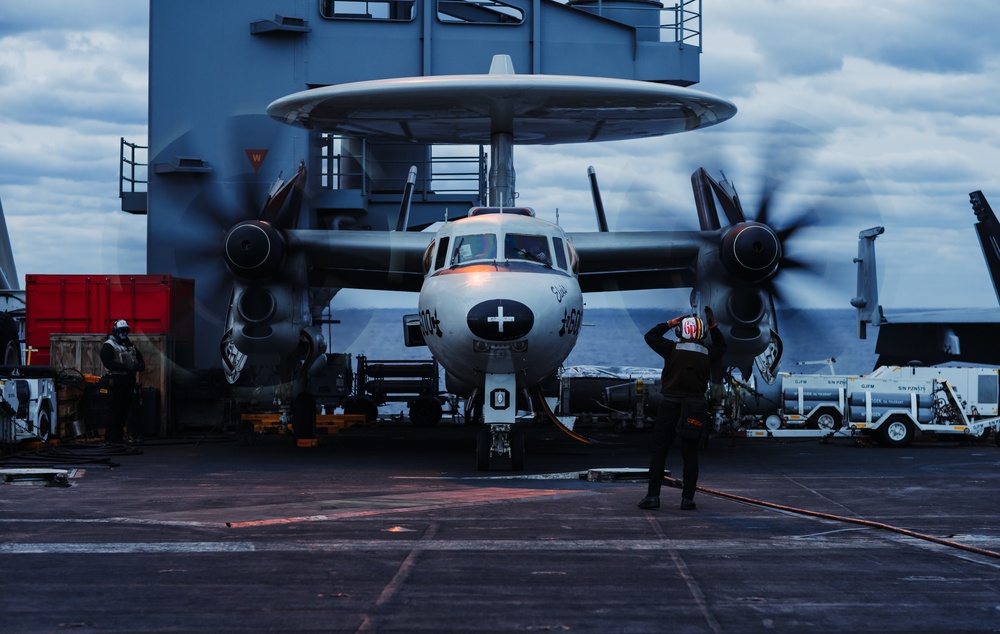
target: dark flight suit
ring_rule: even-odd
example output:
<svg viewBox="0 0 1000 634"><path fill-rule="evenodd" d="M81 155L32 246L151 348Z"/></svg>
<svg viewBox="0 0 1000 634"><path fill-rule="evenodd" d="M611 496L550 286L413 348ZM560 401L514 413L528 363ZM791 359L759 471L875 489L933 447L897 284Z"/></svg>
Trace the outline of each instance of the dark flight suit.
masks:
<svg viewBox="0 0 1000 634"><path fill-rule="evenodd" d="M101 360L110 375L112 384L109 389L109 418L106 428L105 441L115 443L124 442L124 428L133 404L136 381L136 373L145 369L144 361L141 353L127 337L121 342L113 335L103 343L100 353Z"/></svg>
<svg viewBox="0 0 1000 634"><path fill-rule="evenodd" d="M682 398L704 400L711 374L711 366L723 356L727 348L725 340L717 325L709 330L710 343L687 341L678 342L663 337L673 326L670 321L656 325L645 334L644 339L651 348L666 360L661 376L661 392L663 397L656 416L653 435L653 449L649 469L648 496L658 496L662 485L667 454L677 435L677 425L680 417ZM681 438L680 442L683 465L683 481L682 498L692 501L695 493L699 471L698 462L698 439Z"/></svg>

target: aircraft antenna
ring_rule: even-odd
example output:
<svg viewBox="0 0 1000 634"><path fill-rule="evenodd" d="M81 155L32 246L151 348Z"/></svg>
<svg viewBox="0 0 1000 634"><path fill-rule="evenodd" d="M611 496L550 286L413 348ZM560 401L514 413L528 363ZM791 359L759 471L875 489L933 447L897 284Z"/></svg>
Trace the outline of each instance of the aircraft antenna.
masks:
<svg viewBox="0 0 1000 634"><path fill-rule="evenodd" d="M587 171L591 187L591 191L600 232L609 232L604 205L596 177L596 171L593 166L589 166Z"/></svg>

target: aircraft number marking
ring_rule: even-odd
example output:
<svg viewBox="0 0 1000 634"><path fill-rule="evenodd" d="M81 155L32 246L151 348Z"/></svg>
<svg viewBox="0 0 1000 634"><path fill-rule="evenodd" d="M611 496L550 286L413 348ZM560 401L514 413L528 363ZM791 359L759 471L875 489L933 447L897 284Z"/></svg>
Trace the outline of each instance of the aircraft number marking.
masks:
<svg viewBox="0 0 1000 634"><path fill-rule="evenodd" d="M558 302L561 303L568 292L564 285L560 285L556 286L550 286L550 290L555 296Z"/></svg>
<svg viewBox="0 0 1000 634"><path fill-rule="evenodd" d="M432 312L427 309L419 311L419 317L421 332L425 338L434 335L438 337L442 337L442 332L440 328L440 321L437 317L436 308Z"/></svg>
<svg viewBox="0 0 1000 634"><path fill-rule="evenodd" d="M562 320L562 327L559 332L559 336L572 335L577 335L579 332L582 325L582 311L574 308L568 311L564 310L564 316Z"/></svg>

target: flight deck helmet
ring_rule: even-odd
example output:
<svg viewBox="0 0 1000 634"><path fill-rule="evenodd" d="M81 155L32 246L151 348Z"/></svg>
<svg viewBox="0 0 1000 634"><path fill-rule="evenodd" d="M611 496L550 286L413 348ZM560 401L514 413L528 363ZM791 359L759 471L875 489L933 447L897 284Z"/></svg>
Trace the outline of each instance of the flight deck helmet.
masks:
<svg viewBox="0 0 1000 634"><path fill-rule="evenodd" d="M705 331L703 322L700 318L689 316L684 318L678 326L675 331L678 338L684 340L698 341L703 338Z"/></svg>
<svg viewBox="0 0 1000 634"><path fill-rule="evenodd" d="M111 331L114 336L122 342L128 336L130 329L128 322L123 319L119 319L114 324Z"/></svg>

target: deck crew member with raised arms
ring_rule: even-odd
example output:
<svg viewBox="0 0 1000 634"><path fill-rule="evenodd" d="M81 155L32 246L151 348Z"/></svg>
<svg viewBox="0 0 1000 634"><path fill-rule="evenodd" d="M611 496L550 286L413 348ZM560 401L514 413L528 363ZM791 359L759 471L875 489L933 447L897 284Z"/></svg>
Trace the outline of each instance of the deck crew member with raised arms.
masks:
<svg viewBox="0 0 1000 634"><path fill-rule="evenodd" d="M710 307L705 307L709 342L705 338L705 323L698 317L684 315L656 325L644 335L645 342L665 360L661 378L661 392L663 396L656 416L653 437L653 451L650 461L647 495L637 505L643 509L654 509L660 506L659 495L663 480L667 452L679 435L683 465L682 510L692 510L696 508L694 500L698 476L698 448L703 427L708 425L708 408L706 393L711 375L711 366L725 354L727 346ZM664 337L672 329L676 329L677 341Z"/></svg>
<svg viewBox="0 0 1000 634"><path fill-rule="evenodd" d="M109 380L109 418L104 439L110 443L120 443L124 441L124 428L132 407L137 374L146 368L142 354L128 337L130 329L126 320L120 319L114 323L111 334L103 344L100 353L102 363L106 369Z"/></svg>

